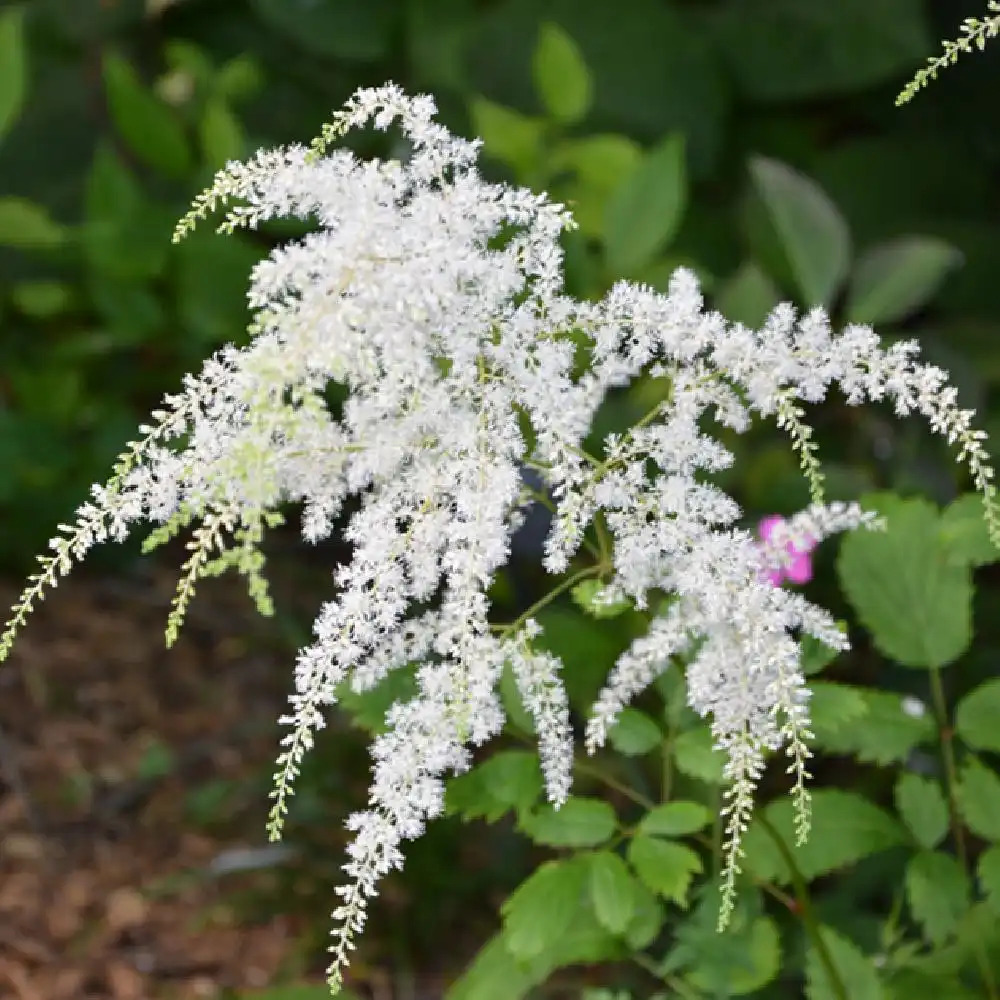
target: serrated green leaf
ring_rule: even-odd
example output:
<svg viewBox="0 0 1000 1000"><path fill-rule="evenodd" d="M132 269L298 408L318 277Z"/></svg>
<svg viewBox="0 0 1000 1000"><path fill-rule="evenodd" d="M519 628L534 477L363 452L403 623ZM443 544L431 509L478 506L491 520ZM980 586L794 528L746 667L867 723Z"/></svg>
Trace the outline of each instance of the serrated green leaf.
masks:
<svg viewBox="0 0 1000 1000"><path fill-rule="evenodd" d="M633 953L641 951L650 945L659 935L665 919L664 906L653 892L639 880L635 880L634 887L636 900L634 914L625 934L625 942Z"/></svg>
<svg viewBox="0 0 1000 1000"><path fill-rule="evenodd" d="M600 851L588 857L590 898L597 921L612 934L620 936L626 932L636 913L637 893L637 881L622 858L611 851Z"/></svg>
<svg viewBox="0 0 1000 1000"><path fill-rule="evenodd" d="M976 749L996 752L1000 751L1000 678L994 678L980 685L961 699L956 709L955 722L957 731L964 741Z"/></svg>
<svg viewBox="0 0 1000 1000"><path fill-rule="evenodd" d="M844 731L847 727L857 724L868 712L868 706L862 690L851 686L832 682L813 681L808 684L811 695L809 702L810 726L818 746L825 747L829 739L834 739L836 733Z"/></svg>
<svg viewBox="0 0 1000 1000"><path fill-rule="evenodd" d="M594 846L607 842L617 829L617 818L611 806L603 800L577 797L570 797L559 809L547 804L534 813L522 815L519 826L535 843L552 847L583 847Z"/></svg>
<svg viewBox="0 0 1000 1000"><path fill-rule="evenodd" d="M650 263L675 234L681 222L687 201L687 185L684 137L675 133L646 154L631 173L622 178L608 202L605 216L604 235L605 258L609 269L614 275L628 275Z"/></svg>
<svg viewBox="0 0 1000 1000"><path fill-rule="evenodd" d="M939 537L950 558L964 561L973 566L986 565L1000 560L1000 551L995 547L990 539L984 512L983 498L978 494L971 493L959 497L942 511Z"/></svg>
<svg viewBox="0 0 1000 1000"><path fill-rule="evenodd" d="M891 815L858 794L837 789L821 789L813 792L811 808L811 835L803 845L793 848L796 864L806 879L811 879L854 863L863 858L906 842L904 829ZM791 880L791 874L772 837L759 822L753 821L745 834L743 844L745 851L744 867L757 877L787 883ZM786 796L767 806L763 813L788 847L795 845L794 805L790 797Z"/></svg>
<svg viewBox="0 0 1000 1000"><path fill-rule="evenodd" d="M589 579L580 582L571 591L572 598L577 605L593 618L599 620L615 618L629 610L633 606L628 599L619 600L610 603L600 602L595 599L606 588L598 580Z"/></svg>
<svg viewBox="0 0 1000 1000"><path fill-rule="evenodd" d="M846 321L869 324L898 323L929 302L937 292L948 273L960 266L963 256L955 247L941 239L924 236L906 236L872 247L857 262L851 279L846 310Z"/></svg>
<svg viewBox="0 0 1000 1000"><path fill-rule="evenodd" d="M68 230L53 220L45 208L27 199L16 197L0 198L0 245L20 249L49 249L64 244L68 237Z"/></svg>
<svg viewBox="0 0 1000 1000"><path fill-rule="evenodd" d="M909 772L900 776L895 789L895 799L897 810L916 841L923 847L930 850L937 846L945 837L949 823L948 805L939 783L934 780Z"/></svg>
<svg viewBox="0 0 1000 1000"><path fill-rule="evenodd" d="M836 4L798 0L742 0L722 6L718 23L719 45L732 70L741 99L783 104L819 99L828 100L840 95L862 91L908 74L935 46L935 37L928 29L929 10L916 0L837 0Z"/></svg>
<svg viewBox="0 0 1000 1000"><path fill-rule="evenodd" d="M952 933L970 907L970 889L967 876L955 857L939 852L924 851L914 856L908 864L905 881L910 911L921 926L928 941L938 946Z"/></svg>
<svg viewBox="0 0 1000 1000"><path fill-rule="evenodd" d="M754 157L750 167L754 188L779 239L804 306L830 305L848 272L851 251L848 227L836 206L816 183L785 164L761 157Z"/></svg>
<svg viewBox="0 0 1000 1000"><path fill-rule="evenodd" d="M865 509L876 509L887 518L887 530L853 532L842 540L837 565L842 587L860 620L871 633L875 644L884 655L905 666L920 668L942 667L964 654L971 640L971 580L966 567L951 560L939 540L939 517L934 505L923 499L903 500L891 494L875 494L861 499Z"/></svg>
<svg viewBox="0 0 1000 1000"><path fill-rule="evenodd" d="M193 159L185 131L171 108L151 92L142 82L130 64L116 53L107 53L104 58L103 75L109 110L118 132L134 154L148 166L171 178L184 177L193 168Z"/></svg>
<svg viewBox="0 0 1000 1000"><path fill-rule="evenodd" d="M609 732L609 740L616 751L628 756L637 756L646 754L661 744L663 740L663 732L654 720L644 713L636 709L626 707L620 712L616 722Z"/></svg>
<svg viewBox="0 0 1000 1000"><path fill-rule="evenodd" d="M980 857L977 864L977 873L980 887L989 905L996 914L1000 915L1000 845L993 843Z"/></svg>
<svg viewBox="0 0 1000 1000"><path fill-rule="evenodd" d="M864 700L866 710L864 714L823 732L822 739L817 731L817 744L829 753L854 755L861 762L884 765L904 760L915 747L934 738L935 732L931 717L916 699L892 693L857 687L852 689Z"/></svg>
<svg viewBox="0 0 1000 1000"><path fill-rule="evenodd" d="M721 964L718 959L717 948L707 953L702 962L690 969L685 978L694 986L710 996L740 996L757 991L773 980L780 970L781 956L780 937L776 923L768 917L760 917L754 921L742 935L737 960Z"/></svg>
<svg viewBox="0 0 1000 1000"><path fill-rule="evenodd" d="M648 888L682 907L686 907L688 893L693 876L703 871L701 859L693 850L681 844L648 836L640 835L633 838L628 849L628 860L639 877Z"/></svg>
<svg viewBox="0 0 1000 1000"><path fill-rule="evenodd" d="M0 14L0 143L15 121L23 106L27 83L26 46L23 27L24 19L24 7L17 4Z"/></svg>
<svg viewBox="0 0 1000 1000"><path fill-rule="evenodd" d="M780 291L763 269L754 260L742 263L735 273L724 282L715 298L715 306L729 321L742 323L751 328L758 328L763 324L768 315L781 300Z"/></svg>
<svg viewBox="0 0 1000 1000"><path fill-rule="evenodd" d="M725 755L715 747L711 732L706 725L699 725L694 728L681 733L671 742L671 751L677 768L682 773L710 784L722 784Z"/></svg>
<svg viewBox="0 0 1000 1000"><path fill-rule="evenodd" d="M638 827L638 833L649 836L680 837L702 829L712 821L712 813L702 804L691 801L675 801L654 807L643 818Z"/></svg>
<svg viewBox="0 0 1000 1000"><path fill-rule="evenodd" d="M545 125L543 121L499 105L478 96L469 103L472 126L476 134L483 139L485 154L501 161L512 167L518 179L523 181L535 173L541 160Z"/></svg>
<svg viewBox="0 0 1000 1000"><path fill-rule="evenodd" d="M993 770L974 758L970 758L962 766L957 793L960 812L967 827L978 836L991 841L1000 841L1000 776Z"/></svg>
<svg viewBox="0 0 1000 1000"><path fill-rule="evenodd" d="M819 931L845 992L840 991L831 983L828 971L815 945L811 943L806 957L806 1000L843 1000L844 995L852 1000L885 1000L885 994L873 959L864 955L854 943L827 926L820 926Z"/></svg>
<svg viewBox="0 0 1000 1000"><path fill-rule="evenodd" d="M517 959L528 960L540 955L556 943L567 927L580 904L586 881L587 866L579 857L566 860L543 863L504 903L501 910L504 921L504 936L508 950Z"/></svg>
<svg viewBox="0 0 1000 1000"><path fill-rule="evenodd" d="M562 125L572 125L581 121L586 115L591 105L593 86L589 71L577 44L559 25L545 21L541 26L533 60L533 76L535 87L548 114Z"/></svg>

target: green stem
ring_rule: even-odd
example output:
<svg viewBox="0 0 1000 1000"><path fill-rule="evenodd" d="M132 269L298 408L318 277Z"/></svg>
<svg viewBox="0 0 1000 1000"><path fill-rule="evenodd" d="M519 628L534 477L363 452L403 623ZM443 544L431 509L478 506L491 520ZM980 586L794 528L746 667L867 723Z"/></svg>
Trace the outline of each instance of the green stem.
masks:
<svg viewBox="0 0 1000 1000"><path fill-rule="evenodd" d="M569 576L554 587L522 613L517 619L505 625L499 624L490 627L502 637L506 638L518 630L527 620L554 600L561 594L571 589L578 583L589 578L600 575L608 569L600 563L583 569Z"/></svg>
<svg viewBox="0 0 1000 1000"><path fill-rule="evenodd" d="M951 829L957 858L963 870L968 872L968 853L956 796L958 781L951 723L939 668L931 668L929 672L931 695L939 733ZM990 1000L997 1000L997 990L991 967L978 932L973 933L973 947L976 963Z"/></svg>
<svg viewBox="0 0 1000 1000"><path fill-rule="evenodd" d="M796 863L792 852L780 834L767 818L761 809L756 816L756 820L772 839L789 870L801 913L802 919L808 933L813 942L820 960L824 967L833 992L839 1000L850 1000L849 996L821 932L820 926L814 911L806 882Z"/></svg>

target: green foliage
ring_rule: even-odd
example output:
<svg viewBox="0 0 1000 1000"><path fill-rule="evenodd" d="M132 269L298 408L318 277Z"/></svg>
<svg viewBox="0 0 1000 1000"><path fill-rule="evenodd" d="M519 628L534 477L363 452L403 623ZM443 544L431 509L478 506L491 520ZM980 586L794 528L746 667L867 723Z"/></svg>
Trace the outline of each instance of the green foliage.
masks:
<svg viewBox="0 0 1000 1000"><path fill-rule="evenodd" d="M26 90L27 70L26 47L24 33L24 7L16 4L0 14L0 143L16 121L23 104Z"/></svg>
<svg viewBox="0 0 1000 1000"><path fill-rule="evenodd" d="M687 197L684 139L675 133L643 157L630 172L621 178L605 209L604 240L607 265L614 273L633 274L653 261L656 253L675 235L683 216Z"/></svg>
<svg viewBox="0 0 1000 1000"><path fill-rule="evenodd" d="M946 665L965 653L971 640L972 583L968 564L942 540L940 514L931 502L919 499L904 500L885 494L863 497L863 505L882 514L887 522L885 531L856 533L843 541L837 565L844 592L882 653L902 665L917 668L934 668Z"/></svg>
<svg viewBox="0 0 1000 1000"><path fill-rule="evenodd" d="M631 840L628 850L628 861L647 888L682 907L686 907L689 890L693 877L703 871L703 865L698 855L685 845L640 833Z"/></svg>
<svg viewBox="0 0 1000 1000"><path fill-rule="evenodd" d="M637 828L639 833L647 836L678 837L698 832L712 821L712 814L705 806L697 802L679 800L657 806L648 811Z"/></svg>
<svg viewBox="0 0 1000 1000"><path fill-rule="evenodd" d="M561 807L543 806L539 811L522 816L519 827L535 842L548 847L587 847L600 845L609 840L617 828L617 819L611 806L603 800L570 797Z"/></svg>
<svg viewBox="0 0 1000 1000"><path fill-rule="evenodd" d="M925 935L932 944L940 944L955 931L961 919L968 910L970 902L970 889L967 876L958 860L952 855L924 850L914 856L907 867L906 878L907 899L913 916L923 929Z"/></svg>
<svg viewBox="0 0 1000 1000"><path fill-rule="evenodd" d="M966 826L975 834L989 841L1000 841L1000 778L996 771L971 756L962 767L956 791L961 815Z"/></svg>
<svg viewBox="0 0 1000 1000"><path fill-rule="evenodd" d="M1000 751L1000 679L993 679L977 687L960 701L956 710L956 728L958 733L967 744L975 749L989 751Z"/></svg>
<svg viewBox="0 0 1000 1000"><path fill-rule="evenodd" d="M555 23L544 23L541 28L538 44L535 51L533 65L535 86L548 114L556 121L565 125L572 125L582 121L591 106L593 85L588 69L578 48L569 35Z"/></svg>
<svg viewBox="0 0 1000 1000"><path fill-rule="evenodd" d="M894 817L858 793L822 788L813 794L811 810L812 828L820 833L795 850L795 864L806 879L813 879L905 842L904 830ZM778 846L759 820L754 820L745 837L745 867L759 878L789 883L793 876ZM783 797L763 809L766 820L786 844L795 843L794 806L791 797Z"/></svg>
<svg viewBox="0 0 1000 1000"><path fill-rule="evenodd" d="M851 251L850 236L847 224L828 196L811 180L784 164L759 156L750 162L755 193L760 200L767 223L772 227L801 302L829 305L849 271Z"/></svg>
<svg viewBox="0 0 1000 1000"><path fill-rule="evenodd" d="M962 253L945 241L931 237L903 237L871 248L859 258L852 275L845 315L848 321L878 325L902 321L932 300L947 275L962 264Z"/></svg>
<svg viewBox="0 0 1000 1000"><path fill-rule="evenodd" d="M661 744L663 739L663 734L660 728L652 718L636 709L626 707L619 715L616 723L609 733L609 740L615 750L628 756L633 756L646 754Z"/></svg>
<svg viewBox="0 0 1000 1000"><path fill-rule="evenodd" d="M895 803L900 816L914 838L921 847L931 850L939 845L947 833L949 818L946 799L938 782L910 773L903 773L897 782L895 790Z"/></svg>
<svg viewBox="0 0 1000 1000"><path fill-rule="evenodd" d="M873 961L868 957L850 940L829 927L823 926L818 929L822 941L835 969L839 985L834 980L819 948L811 943L806 959L806 1000L842 1000L845 996L853 1000L885 1000L885 994Z"/></svg>
<svg viewBox="0 0 1000 1000"><path fill-rule="evenodd" d="M616 936L623 936L634 919L639 893L639 887L629 867L618 854L608 851L593 853L589 858L589 887L590 901L598 921L607 931Z"/></svg>

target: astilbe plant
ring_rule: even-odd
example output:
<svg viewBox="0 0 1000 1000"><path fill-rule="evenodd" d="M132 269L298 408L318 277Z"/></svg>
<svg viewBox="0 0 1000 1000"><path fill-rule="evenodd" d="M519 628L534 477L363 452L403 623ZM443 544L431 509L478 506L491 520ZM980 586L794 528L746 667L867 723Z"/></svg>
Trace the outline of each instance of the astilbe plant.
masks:
<svg viewBox="0 0 1000 1000"><path fill-rule="evenodd" d="M0 641L2 657L36 599L95 543L122 539L137 520L157 522L147 549L196 523L166 632L172 643L197 580L232 566L247 576L261 610L269 610L259 542L289 500L303 503L302 534L311 543L329 536L348 497L361 500L345 527L354 555L335 573L336 593L317 615L314 642L298 652L268 831L278 838L297 773L343 682L365 691L408 664L416 664L417 694L388 710L386 732L374 740L369 804L347 821L353 836L334 920L330 982L336 990L380 879L403 862L401 846L443 810L444 778L470 767L472 750L497 734L506 720L496 686L507 664L534 719L548 798L558 807L570 789L574 739L558 659L538 646L539 626L528 613L508 626L491 622L487 593L528 507L544 499L555 507L543 565L560 578L550 597L591 576L604 583L598 599L657 607L648 630L615 664L594 706L584 740L591 753L601 747L620 710L672 664L685 663L691 707L710 719L715 741L728 757L723 925L729 913L755 786L770 751L787 752L802 839L808 832L808 699L797 637L808 634L837 649L846 641L827 612L774 582L789 563L830 535L871 521L855 504L824 504L816 448L802 408L838 386L851 404L889 399L900 416L918 412L955 445L983 495L992 536L1000 537L995 488L983 441L940 369L917 363L913 343L881 348L871 328L855 325L835 335L822 309L802 314L783 304L755 331L706 310L694 275L678 269L666 294L620 282L599 302L578 302L564 295L560 234L574 223L565 208L529 191L486 182L476 169L479 144L455 137L433 120L434 102L387 87L358 91L313 145L265 152L221 170L177 228L177 239L225 202L224 232L289 215L317 221L317 231L272 253L254 269L248 298L255 314L248 345L220 350L165 403L61 533L26 588ZM811 486L810 508L770 527L762 544L739 525L741 510L710 478L733 460L710 426L746 431L754 418L772 418L789 432ZM601 455L588 454L584 439L607 392L646 373L662 385L661 401L627 432L606 437ZM365 161L329 145L349 129L397 125L408 145L406 161ZM324 394L332 380L347 387L341 414L332 413ZM529 488L525 469L541 475L548 497ZM585 545L599 557L585 566L576 556Z"/></svg>

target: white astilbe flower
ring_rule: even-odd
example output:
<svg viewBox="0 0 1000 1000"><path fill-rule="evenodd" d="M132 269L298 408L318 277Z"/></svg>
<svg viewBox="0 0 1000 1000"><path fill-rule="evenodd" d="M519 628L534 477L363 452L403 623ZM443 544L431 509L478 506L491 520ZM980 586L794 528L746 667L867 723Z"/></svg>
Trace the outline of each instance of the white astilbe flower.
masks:
<svg viewBox="0 0 1000 1000"><path fill-rule="evenodd" d="M823 505L823 478L804 407L839 387L850 404L888 399L900 415L918 412L959 451L984 499L991 536L1000 539L996 491L985 445L940 369L917 363L913 344L882 349L867 326L833 334L825 313L779 306L758 331L706 310L694 275L678 269L666 294L620 282L598 303L577 302L564 295L560 238L572 218L541 194L486 182L476 170L478 144L455 137L433 120L434 102L387 87L358 91L310 149L294 145L225 166L177 229L178 238L224 204L223 232L288 215L315 221L317 232L272 252L253 272L248 298L254 314L249 345L221 349L165 403L61 534L30 581L0 640L1 659L36 599L96 543L121 539L138 520L156 523L148 547L196 524L166 632L172 642L198 579L232 566L245 575L261 610L269 607L258 544L285 502L302 503L302 535L311 542L328 536L349 497L359 498L345 528L353 557L335 573L336 591L316 617L313 641L297 655L268 831L278 837L299 767L343 684L366 691L406 665L416 665L417 695L387 712L387 731L375 740L368 806L347 822L354 835L336 910L330 982L336 989L381 877L403 863L402 845L442 811L445 778L470 766L471 750L499 732L505 721L496 686L507 664L536 726L547 794L557 807L569 795L574 741L560 660L534 643L540 630L527 612L511 626L490 622L487 592L537 491L529 488L521 469L537 471L555 508L544 552L545 569L564 574L586 542L598 560L563 578L551 596L588 577L599 581L603 600L663 609L612 669L587 727L586 748L596 752L622 709L672 664L685 669L690 706L709 719L716 743L728 755L723 923L731 907L743 836L767 753L783 749L790 757L801 839L807 831L808 697L796 635L810 635L837 649L846 642L828 613L768 581L793 549L867 522L855 505ZM714 428L745 432L755 417L775 419L798 452L814 503L760 543L739 526L740 507L711 480L733 460ZM663 390L646 416L589 455L584 442L607 392L645 373ZM352 128L399 128L409 151L405 161L366 162L329 145ZM343 410L332 413L324 395L332 381L347 388ZM588 365L579 373L580 338L589 342Z"/></svg>

